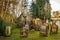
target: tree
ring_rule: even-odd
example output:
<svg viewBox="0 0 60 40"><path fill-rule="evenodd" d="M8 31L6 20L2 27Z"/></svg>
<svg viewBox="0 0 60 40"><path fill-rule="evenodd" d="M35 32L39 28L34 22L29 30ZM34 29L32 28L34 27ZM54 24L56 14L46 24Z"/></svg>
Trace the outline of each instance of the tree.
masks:
<svg viewBox="0 0 60 40"><path fill-rule="evenodd" d="M32 3L30 11L31 11L33 16L36 17L38 17L37 13L38 15L38 8L36 4Z"/></svg>
<svg viewBox="0 0 60 40"><path fill-rule="evenodd" d="M15 20L14 19L14 17L12 17L16 14L15 13L14 9L15 11L15 5L16 7L19 2L19 0L1 0L0 3L1 10L0 14L2 15L0 15L6 22L8 18L8 20ZM13 15L9 14L12 12L12 14L15 14ZM11 7L12 4L13 7ZM13 21L9 21L11 22ZM13 11L10 11L11 10Z"/></svg>
<svg viewBox="0 0 60 40"><path fill-rule="evenodd" d="M49 0L37 0L36 3L36 5L33 1L32 3L30 11L31 11L33 16L36 17L37 17L43 20L45 19L49 19L50 17L50 11L51 11L49 6L48 8L49 2ZM46 3L47 3L46 8L47 9L46 12L44 8Z"/></svg>

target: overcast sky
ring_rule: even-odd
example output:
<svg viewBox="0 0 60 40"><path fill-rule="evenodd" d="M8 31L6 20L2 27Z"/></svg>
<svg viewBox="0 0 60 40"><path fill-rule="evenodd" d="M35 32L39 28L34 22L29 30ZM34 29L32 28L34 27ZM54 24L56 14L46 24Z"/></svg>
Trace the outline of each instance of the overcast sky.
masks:
<svg viewBox="0 0 60 40"><path fill-rule="evenodd" d="M50 0L51 8L52 6L52 11L55 11L60 10L60 0Z"/></svg>

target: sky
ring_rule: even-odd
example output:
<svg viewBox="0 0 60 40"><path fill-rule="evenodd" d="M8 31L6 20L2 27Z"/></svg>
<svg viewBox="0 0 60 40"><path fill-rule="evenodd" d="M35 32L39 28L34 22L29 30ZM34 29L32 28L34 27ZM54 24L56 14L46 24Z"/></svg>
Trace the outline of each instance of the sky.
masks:
<svg viewBox="0 0 60 40"><path fill-rule="evenodd" d="M59 11L60 9L60 0L50 0L51 8L52 6L52 11Z"/></svg>
<svg viewBox="0 0 60 40"><path fill-rule="evenodd" d="M28 0L28 4L31 5L32 1L33 0Z"/></svg>
<svg viewBox="0 0 60 40"><path fill-rule="evenodd" d="M28 0L28 8L29 10L32 2L32 0Z"/></svg>

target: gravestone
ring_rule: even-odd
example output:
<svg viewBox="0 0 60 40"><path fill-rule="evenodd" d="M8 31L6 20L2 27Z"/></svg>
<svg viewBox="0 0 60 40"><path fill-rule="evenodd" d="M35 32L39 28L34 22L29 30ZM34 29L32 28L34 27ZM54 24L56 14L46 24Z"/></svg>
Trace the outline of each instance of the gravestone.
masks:
<svg viewBox="0 0 60 40"><path fill-rule="evenodd" d="M28 31L24 26L21 30L20 35L23 37L27 37L28 35Z"/></svg>
<svg viewBox="0 0 60 40"><path fill-rule="evenodd" d="M56 34L58 31L58 26L56 24L52 24L50 34Z"/></svg>
<svg viewBox="0 0 60 40"><path fill-rule="evenodd" d="M10 36L12 32L12 27L10 26L6 26L5 31L5 36Z"/></svg>
<svg viewBox="0 0 60 40"><path fill-rule="evenodd" d="M40 28L40 35L43 36L47 36L48 34L48 27L44 25L43 24Z"/></svg>

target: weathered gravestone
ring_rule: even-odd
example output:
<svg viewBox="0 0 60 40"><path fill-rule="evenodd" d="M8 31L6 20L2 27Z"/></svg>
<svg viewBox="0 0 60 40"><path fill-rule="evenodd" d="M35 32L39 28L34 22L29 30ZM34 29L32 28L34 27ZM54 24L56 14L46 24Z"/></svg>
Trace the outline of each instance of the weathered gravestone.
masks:
<svg viewBox="0 0 60 40"><path fill-rule="evenodd" d="M58 26L56 24L52 24L50 34L56 34L58 31Z"/></svg>
<svg viewBox="0 0 60 40"><path fill-rule="evenodd" d="M48 27L44 25L43 24L40 28L40 35L43 36L47 36L48 34Z"/></svg>
<svg viewBox="0 0 60 40"><path fill-rule="evenodd" d="M28 35L28 30L24 27L22 28L20 33L22 37L27 37Z"/></svg>

